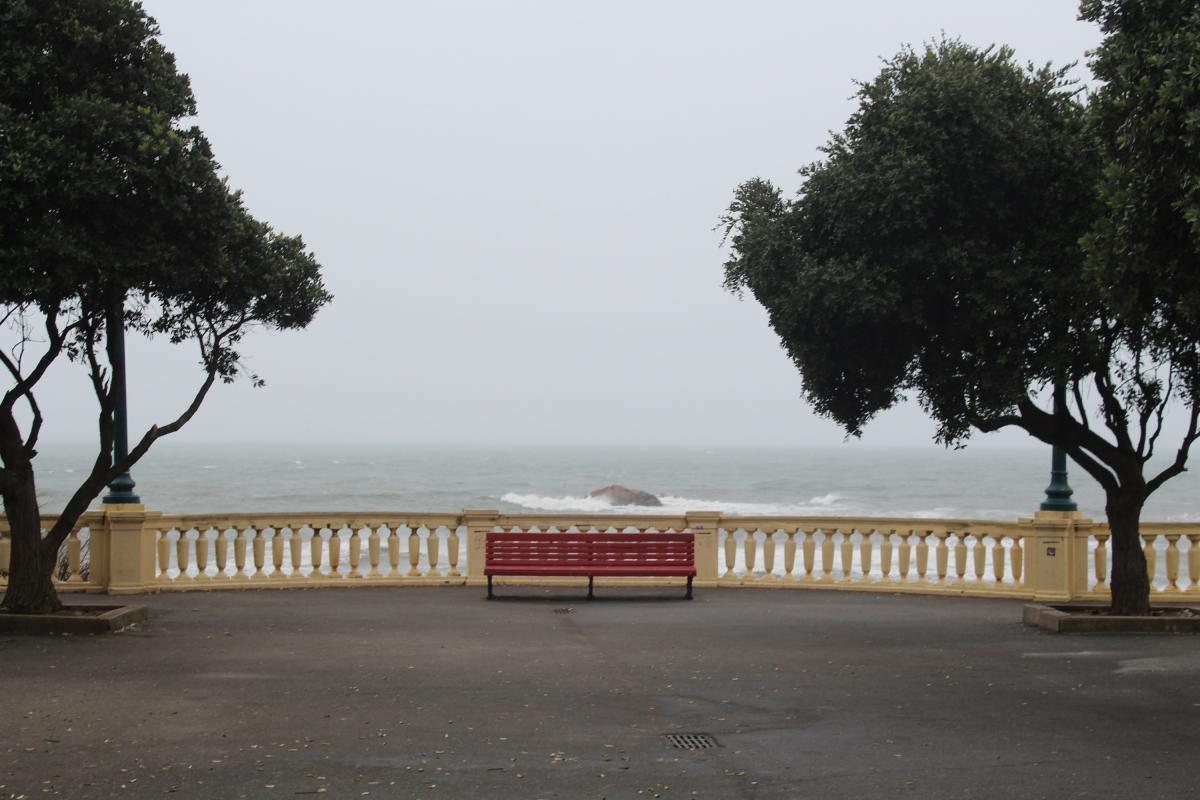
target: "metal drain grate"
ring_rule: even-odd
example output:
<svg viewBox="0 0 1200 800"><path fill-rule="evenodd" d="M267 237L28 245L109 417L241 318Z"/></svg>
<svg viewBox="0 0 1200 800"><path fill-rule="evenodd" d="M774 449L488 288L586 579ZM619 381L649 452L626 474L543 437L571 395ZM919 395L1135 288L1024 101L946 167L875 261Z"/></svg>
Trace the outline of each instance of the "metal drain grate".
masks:
<svg viewBox="0 0 1200 800"><path fill-rule="evenodd" d="M700 733L679 733L675 734L666 734L665 737L675 749L694 750L710 749L720 746L714 737L708 734Z"/></svg>
<svg viewBox="0 0 1200 800"><path fill-rule="evenodd" d="M558 614L569 614L574 612L574 607L559 607L553 609L553 613Z"/></svg>

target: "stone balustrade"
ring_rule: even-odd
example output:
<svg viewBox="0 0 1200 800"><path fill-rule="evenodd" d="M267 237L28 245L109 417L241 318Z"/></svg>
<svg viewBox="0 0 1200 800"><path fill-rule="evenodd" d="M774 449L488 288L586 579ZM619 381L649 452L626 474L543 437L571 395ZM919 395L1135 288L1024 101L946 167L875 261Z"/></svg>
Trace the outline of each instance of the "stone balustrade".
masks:
<svg viewBox="0 0 1200 800"><path fill-rule="evenodd" d="M263 513L212 515L165 515L136 506L114 506L84 514L63 547L55 579L60 591L128 594L140 592L373 585L482 584L484 540L487 531L645 532L690 531L696 534L697 586L852 590L1065 600L1105 600L1108 595L1110 536L1107 526L1071 513L1040 512L1031 518L1012 521L953 519L823 517L736 517L710 511L674 516L634 514L502 514L494 510L465 510L460 513ZM1200 596L1200 523L1142 523L1141 530L1155 602L1194 601ZM6 521L0 518L0 586L5 582L10 546ZM575 585L581 578L505 578L501 582ZM605 578L600 584L659 584L671 578Z"/></svg>

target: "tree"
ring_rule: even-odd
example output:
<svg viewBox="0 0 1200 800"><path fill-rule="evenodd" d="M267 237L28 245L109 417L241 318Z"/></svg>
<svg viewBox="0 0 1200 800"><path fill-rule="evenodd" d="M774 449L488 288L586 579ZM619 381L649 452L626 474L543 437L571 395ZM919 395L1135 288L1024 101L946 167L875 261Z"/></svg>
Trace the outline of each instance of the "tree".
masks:
<svg viewBox="0 0 1200 800"><path fill-rule="evenodd" d="M1093 2L1084 5L1084 14L1102 21L1108 35L1095 60L1096 75L1110 82L1086 103L1060 70L1019 66L1008 48L978 50L955 40L902 51L858 92L859 108L823 150L827 158L802 170L803 186L794 200L765 180L742 183L721 223L733 253L725 265L726 287L737 293L747 289L763 304L815 407L857 436L874 415L911 395L937 423L938 441L961 446L973 432L1015 427L1062 449L1103 487L1113 543L1112 610L1116 613L1148 613L1149 585L1139 533L1140 512L1150 494L1183 469L1197 434L1200 339L1200 273L1197 269L1196 71L1188 65L1199 29L1194 3ZM1188 422L1172 463L1154 474L1149 470L1169 409L1181 409ZM1160 118L1132 118L1152 107Z"/></svg>
<svg viewBox="0 0 1200 800"><path fill-rule="evenodd" d="M328 299L317 262L298 237L284 237L253 217L219 176L208 143L198 128L180 124L197 111L188 80L156 37L159 29L138 4L124 0L0 0L0 315L10 346L0 352L0 371L10 382L0 401L0 491L13 537L9 581L2 607L15 612L42 613L61 607L50 579L57 552L82 512L113 478L131 468L159 438L177 431L191 419L216 381L231 381L244 372L237 348L246 333L257 326L281 329L303 328ZM36 445L44 422L35 391L51 365L64 357L83 366L98 402L98 452L90 470L66 504L56 522L43 536L35 482ZM197 346L202 377L192 401L175 420L148 428L123 459L114 459L114 387L123 383L122 361L113 357L114 335L125 329Z"/></svg>

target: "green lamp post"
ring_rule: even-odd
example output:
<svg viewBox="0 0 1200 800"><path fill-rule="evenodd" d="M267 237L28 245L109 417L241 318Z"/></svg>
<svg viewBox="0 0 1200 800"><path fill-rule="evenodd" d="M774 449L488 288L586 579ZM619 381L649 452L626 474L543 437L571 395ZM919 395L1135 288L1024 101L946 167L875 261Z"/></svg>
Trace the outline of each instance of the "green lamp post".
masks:
<svg viewBox="0 0 1200 800"><path fill-rule="evenodd" d="M1073 491L1068 482L1067 463L1067 458L1065 450L1055 444L1052 448L1051 481L1045 490L1046 498L1040 505L1040 509L1044 511L1077 511L1077 505L1071 498Z"/></svg>
<svg viewBox="0 0 1200 800"><path fill-rule="evenodd" d="M122 294L109 315L106 324L112 372L111 376L114 406L113 410L114 432L114 463L121 461L128 455L128 422L126 392L126 370L124 340L124 298ZM109 491L102 499L103 504L137 504L142 501L134 492L135 482L127 471L120 474L108 485Z"/></svg>
<svg viewBox="0 0 1200 800"><path fill-rule="evenodd" d="M1067 456L1065 450L1057 445L1052 445L1051 481L1045 490L1045 499L1040 505L1040 509L1044 511L1059 511L1072 512L1077 510L1077 505L1071 498L1073 491L1068 482L1067 463ZM1063 412L1061 384L1057 384L1055 393L1054 408L1055 416Z"/></svg>

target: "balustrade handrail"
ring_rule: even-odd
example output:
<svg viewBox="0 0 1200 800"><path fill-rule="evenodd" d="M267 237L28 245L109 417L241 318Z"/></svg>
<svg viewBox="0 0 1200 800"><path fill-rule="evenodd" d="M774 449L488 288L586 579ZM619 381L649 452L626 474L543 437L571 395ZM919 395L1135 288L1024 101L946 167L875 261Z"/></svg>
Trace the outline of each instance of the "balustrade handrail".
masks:
<svg viewBox="0 0 1200 800"><path fill-rule="evenodd" d="M267 529L298 528L337 529L391 525L398 527L456 526L462 524L462 514L443 512L339 512L316 511L312 512L270 512L174 514L155 517L151 525L158 529L175 529L182 525L191 529L198 528L219 530L244 527L251 527L257 530Z"/></svg>
<svg viewBox="0 0 1200 800"><path fill-rule="evenodd" d="M165 590L383 584L392 585L472 582L482 578L483 536L489 530L693 531L697 534L696 561L698 586L772 585L782 587L967 594L990 596L1098 599L1108 593L1110 531L1107 523L1072 514L1041 514L1014 520L905 516L741 515L712 510L660 514L651 509L620 508L608 513L537 512L502 513L491 509L466 509L459 512L397 511L283 511L165 514L130 506L90 510L79 518L61 552L62 590L125 593ZM1200 522L1147 520L1140 523L1147 564L1159 599L1194 599L1200 592ZM0 515L0 585L12 545L7 520ZM56 514L42 517L44 529L58 521Z"/></svg>

